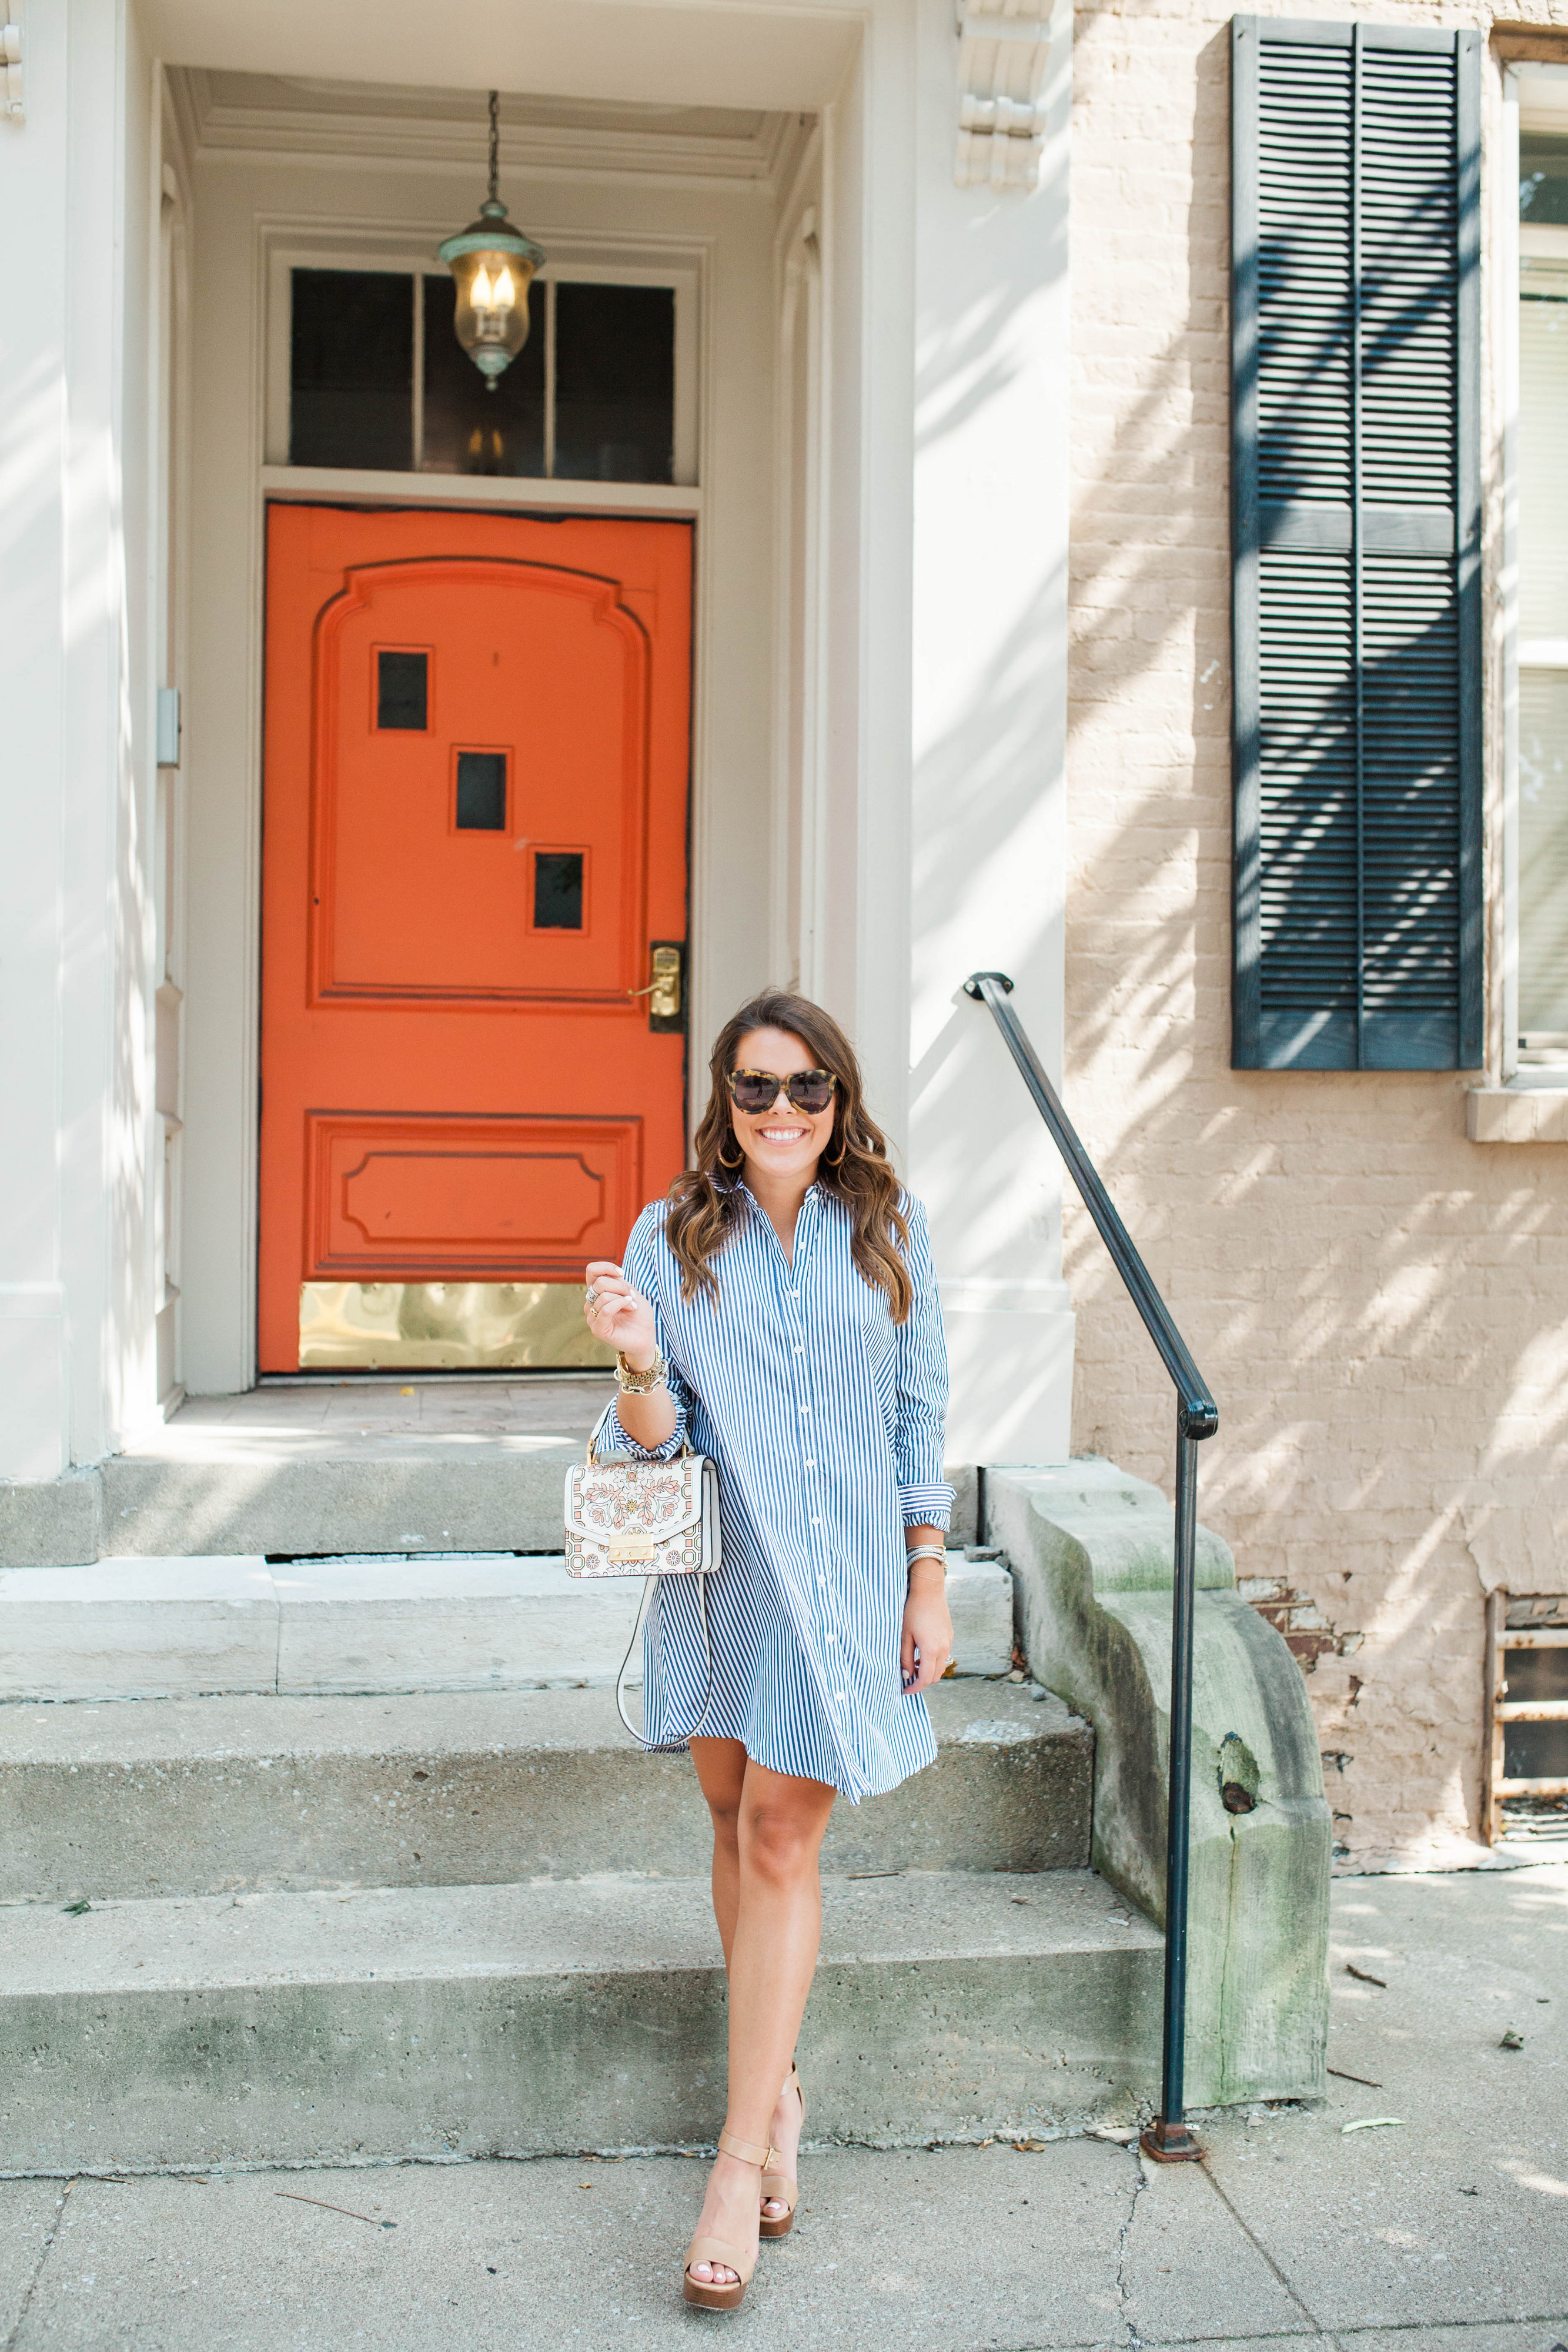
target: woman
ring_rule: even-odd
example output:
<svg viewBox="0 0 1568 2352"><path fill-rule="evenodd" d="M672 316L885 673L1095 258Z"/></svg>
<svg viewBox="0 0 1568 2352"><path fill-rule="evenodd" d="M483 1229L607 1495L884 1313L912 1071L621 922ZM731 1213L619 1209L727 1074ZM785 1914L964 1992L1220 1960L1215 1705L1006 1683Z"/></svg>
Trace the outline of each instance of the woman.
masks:
<svg viewBox="0 0 1568 2352"><path fill-rule="evenodd" d="M687 1442L718 1468L723 1565L707 1582L707 1640L695 1578L662 1581L644 1640L646 1730L651 1744L689 1748L714 1826L713 1900L729 1980L728 2116L683 2278L687 2302L722 2310L740 2304L756 2262L758 2235L783 2236L792 2224L804 2097L791 2058L821 1941L819 1852L835 1795L880 1795L936 1759L924 1690L946 1670L951 1649L943 1538L954 1494L940 1475L947 1369L923 1212L897 1185L883 1136L866 1113L853 1048L830 1016L800 996L770 991L744 1006L719 1034L711 1060L712 1096L695 1135L695 1165L636 1221L622 1265L593 1262L584 1307L591 1330L618 1349L621 1392L601 1429L601 1452L669 1459Z"/></svg>

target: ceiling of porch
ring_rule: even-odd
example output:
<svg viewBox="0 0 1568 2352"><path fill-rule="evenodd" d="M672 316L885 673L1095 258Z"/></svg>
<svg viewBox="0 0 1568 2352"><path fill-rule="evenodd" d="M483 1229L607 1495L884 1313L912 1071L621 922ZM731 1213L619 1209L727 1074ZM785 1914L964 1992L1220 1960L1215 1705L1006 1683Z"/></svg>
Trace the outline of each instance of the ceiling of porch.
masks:
<svg viewBox="0 0 1568 2352"><path fill-rule="evenodd" d="M236 0L142 0L141 20L148 45L164 63L282 80L306 89L326 78L361 92L382 81L431 106L453 93L507 86L560 98L674 109L795 111L818 108L838 92L853 60L862 16L857 7L752 7L736 0L709 5L657 5L657 0L451 0L436 18L417 0L267 0L267 5L236 5Z"/></svg>
<svg viewBox="0 0 1568 2352"><path fill-rule="evenodd" d="M193 152L204 159L249 160L293 155L336 160L392 161L475 169L483 157L486 128L486 96L475 89L402 87L391 84L195 67L172 69ZM502 170L549 166L771 182L799 127L799 116L776 110L643 103L501 91L500 156Z"/></svg>

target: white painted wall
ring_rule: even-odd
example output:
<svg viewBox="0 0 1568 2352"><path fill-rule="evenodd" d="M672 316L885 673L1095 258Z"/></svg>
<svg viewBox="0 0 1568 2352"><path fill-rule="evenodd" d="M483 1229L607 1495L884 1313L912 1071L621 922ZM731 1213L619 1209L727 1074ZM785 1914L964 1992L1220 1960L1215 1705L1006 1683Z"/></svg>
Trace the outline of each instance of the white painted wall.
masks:
<svg viewBox="0 0 1568 2352"><path fill-rule="evenodd" d="M160 1141L154 1087L158 833L155 726L161 567L150 559L161 538L154 506L165 492L156 455L160 133L158 81L135 6L124 14L124 50L116 96L122 128L117 163L123 222L116 362L119 413L112 428L111 477L118 476L123 623L112 659L118 740L114 762L113 973L106 1013L112 1072L106 1168L109 1299L104 1322L107 1429L97 1435L94 1395L78 1394L72 1411L92 1450L78 1449L75 1458L90 1459L156 1417L158 1400L154 1277L154 1219Z"/></svg>
<svg viewBox="0 0 1568 2352"><path fill-rule="evenodd" d="M1061 1274L1060 1163L987 1012L956 992L972 969L1002 969L1016 982L1015 1003L1048 1067L1060 1080L1062 1024L1069 447L1068 428L1067 118L1070 98L1071 10L1060 11L1048 84L1051 112L1040 188L1029 197L954 186L955 44L950 0L919 0L919 125L915 197L915 334L911 864L907 921L910 1168L915 1189L928 1202L954 1373L950 1459L1050 1464L1069 1454L1072 1320Z"/></svg>
<svg viewBox="0 0 1568 2352"><path fill-rule="evenodd" d="M814 961L825 1000L856 1034L873 1103L929 1213L955 1376L948 1452L953 1460L1055 1462L1068 1454L1072 1360L1071 1304L1061 1278L1060 1164L988 1015L957 992L972 969L1005 968L1047 1066L1060 1074L1062 1010L1068 443L1067 152L1071 16L1064 11L1051 62L1051 123L1040 189L1029 197L955 187L957 40L948 0L886 0L824 117L825 304L829 338L824 940Z"/></svg>
<svg viewBox="0 0 1568 2352"><path fill-rule="evenodd" d="M68 9L39 13L28 30L26 121L0 122L0 215L30 230L0 239L0 299L8 329L0 352L0 707L5 711L4 783L8 855L0 863L0 939L4 939L4 1018L0 1022L0 1098L6 1104L5 1215L0 1226L0 1466L7 1476L50 1477L68 1459L66 1303L61 1262L59 1139L60 837L66 699L65 606L68 406L66 378L70 152L67 124Z"/></svg>
<svg viewBox="0 0 1568 2352"><path fill-rule="evenodd" d="M145 1026L150 767L142 657L146 581L128 572L127 535L144 542L149 67L133 15L111 0L63 0L30 13L26 32L26 119L0 123L0 300L7 324L0 378L0 699L7 718L3 790L8 852L0 877L5 977L0 1075L5 1114L5 1213L0 1221L0 1476L42 1478L109 1450L152 1409Z"/></svg>

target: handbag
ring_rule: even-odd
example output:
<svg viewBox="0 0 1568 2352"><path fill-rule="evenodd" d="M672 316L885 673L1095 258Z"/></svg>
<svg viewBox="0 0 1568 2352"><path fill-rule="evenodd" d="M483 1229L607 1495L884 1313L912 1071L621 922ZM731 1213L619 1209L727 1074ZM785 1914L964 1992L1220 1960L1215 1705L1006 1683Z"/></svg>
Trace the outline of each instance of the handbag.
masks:
<svg viewBox="0 0 1568 2352"><path fill-rule="evenodd" d="M617 1678L615 1701L622 1724L645 1749L654 1747L631 1720L623 1699L628 1673L661 1576L696 1575L707 1677L704 1707L693 1732L699 1730L712 1706L712 1658L706 1590L706 1577L721 1565L717 1478L714 1463L684 1444L679 1456L664 1462L614 1456L599 1461L593 1450L610 1407L590 1438L585 1462L571 1464L565 1475L566 1571L578 1580L642 1575L645 1580L641 1608Z"/></svg>

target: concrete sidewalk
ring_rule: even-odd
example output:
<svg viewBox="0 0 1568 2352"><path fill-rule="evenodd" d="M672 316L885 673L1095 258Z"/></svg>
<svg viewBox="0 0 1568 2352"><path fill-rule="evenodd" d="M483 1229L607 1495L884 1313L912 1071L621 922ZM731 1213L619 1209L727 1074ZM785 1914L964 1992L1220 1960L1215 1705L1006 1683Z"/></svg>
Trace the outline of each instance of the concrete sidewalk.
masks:
<svg viewBox="0 0 1568 2352"><path fill-rule="evenodd" d="M1158 2169L1126 2147L1098 2138L888 2154L839 2148L802 2164L803 2210L793 2238L766 2250L745 2310L733 2320L690 2313L679 2302L678 2263L695 2212L703 2168L682 2158L495 2163L185 2178L0 2182L0 2343L5 2352L156 2347L156 2352L533 2351L746 2341L779 2352L829 2346L932 2352L1028 2352L1028 2347L1329 2346L1366 2352L1552 2352L1568 2343L1568 1863L1511 1872L1341 1880L1334 1892L1333 2095L1325 2110L1235 2113L1206 2127L1207 2165ZM1403 2120L1348 2133L1343 2126L1376 2116Z"/></svg>

